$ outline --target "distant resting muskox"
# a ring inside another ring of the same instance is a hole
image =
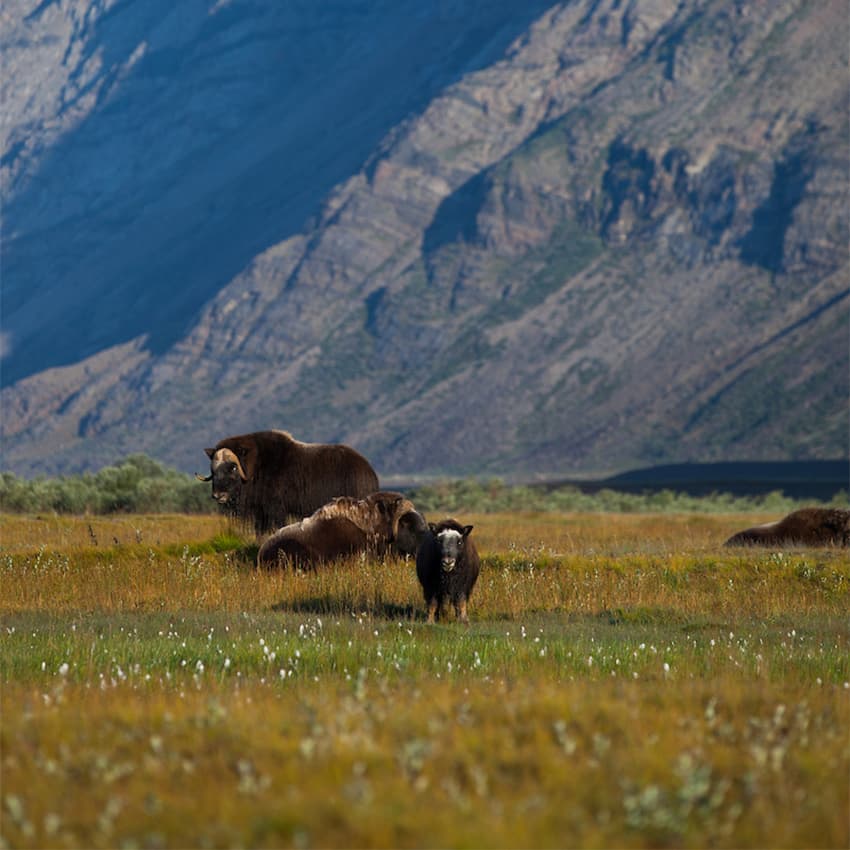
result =
[[[271,430],[230,437],[218,442],[215,447],[205,449],[211,464],[210,476],[195,475],[200,481],[212,481],[212,498],[243,522],[253,524],[257,537],[278,528],[294,517],[301,518],[307,516],[337,496],[350,496],[360,498],[379,489],[378,477],[369,462],[354,449],[342,444],[313,444],[300,442],[284,431]]]
[[[429,523],[429,532],[425,537],[417,553],[416,566],[417,576],[422,586],[426,604],[428,622],[433,622],[440,617],[444,604],[447,600],[452,603],[457,619],[468,624],[467,603],[479,574],[479,557],[474,543],[470,538],[473,525],[462,526],[455,519],[445,519],[437,523]]]
[[[390,551],[405,555],[413,555],[428,531],[424,517],[417,512],[412,502],[399,493],[381,490],[362,499],[339,497],[322,506],[309,517],[281,528],[261,545],[257,558],[258,566],[272,567],[286,563],[305,569],[311,569],[325,562],[361,552],[382,556]]]
[[[777,546],[795,544],[811,546],[850,546],[850,510],[840,509],[809,507],[792,512],[781,520],[750,528],[737,533],[726,541],[725,546],[755,545],[760,546]]]

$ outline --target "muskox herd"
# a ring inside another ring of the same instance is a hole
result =
[[[417,575],[422,585],[430,621],[434,621],[447,601],[453,604],[458,619],[468,623],[467,602],[478,576],[478,557],[469,535],[473,526],[459,526],[452,518],[430,526],[411,501],[400,493],[379,489],[378,476],[366,458],[347,445],[303,443],[285,431],[271,430],[229,437],[204,450],[210,461],[210,473],[197,479],[212,483],[212,497],[230,514],[253,528],[261,543],[257,557],[258,568],[291,567],[312,570],[324,563],[355,554],[416,556]]]
[[[380,556],[390,553],[416,557],[416,572],[423,591],[429,623],[437,619],[450,602],[459,621],[468,622],[467,603],[479,574],[479,557],[470,535],[473,527],[449,518],[431,524],[402,493],[380,490],[378,477],[368,460],[352,448],[338,444],[315,444],[300,442],[285,431],[269,430],[226,438],[205,451],[210,461],[210,474],[197,479],[212,483],[212,496],[229,514],[252,526],[258,539],[262,539],[256,565],[267,568],[290,566],[309,570],[331,560],[362,553]],[[850,546],[850,510],[823,508],[803,508],[778,521],[744,530],[727,539],[726,546],[757,545]]]

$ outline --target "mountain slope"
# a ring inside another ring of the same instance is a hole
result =
[[[334,185],[356,172],[384,135],[455,79],[498,56],[545,6],[540,0],[522,5],[472,0],[423,17],[418,3],[371,0],[367,3],[273,4],[195,0],[175,5],[172,0],[4,3],[2,36],[4,125],[4,330],[6,334],[5,384],[46,368],[73,363],[104,348],[146,333],[148,347],[160,354],[183,336],[201,307],[262,250],[299,231]],[[476,25],[457,24],[468,15]]]
[[[828,457],[846,454],[848,382],[848,223],[847,22],[842,4],[583,2],[555,6],[541,14],[500,57],[458,47],[457,77],[371,147],[358,172],[334,186],[308,225],[279,242],[272,238],[229,280],[216,283],[191,326],[167,339],[147,331],[66,368],[43,371],[4,390],[4,463],[20,471],[80,469],[139,449],[187,469],[201,466],[200,449],[228,433],[275,425],[309,439],[346,439],[367,453],[382,474],[423,472],[553,474],[671,461]],[[187,239],[185,262],[205,270],[205,243]],[[237,176],[232,189],[243,205],[258,183]],[[478,29],[457,42],[482,45]],[[247,250],[235,232],[232,250]],[[170,313],[175,301],[159,292]],[[499,53],[493,36],[482,42]]]

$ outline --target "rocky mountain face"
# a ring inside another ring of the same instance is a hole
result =
[[[3,96],[10,115],[3,137],[3,467],[28,474],[93,468],[138,450],[185,469],[203,468],[203,448],[232,433],[279,426],[306,440],[345,440],[367,454],[383,477],[424,474],[546,476],[676,461],[821,458],[847,455],[850,388],[848,253],[848,24],[845,3],[579,0],[558,5],[464,0],[423,6],[414,2],[274,4],[131,2],[10,4],[2,14]]]

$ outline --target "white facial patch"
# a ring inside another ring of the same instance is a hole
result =
[[[442,568],[445,572],[449,572],[453,570],[461,553],[463,541],[463,535],[455,529],[447,529],[440,532],[437,536],[437,540],[440,551],[440,557]]]
[[[454,543],[457,546],[462,538],[462,534],[456,530],[452,529],[448,529],[440,532],[437,536],[441,546],[441,548],[446,548],[446,544]]]

